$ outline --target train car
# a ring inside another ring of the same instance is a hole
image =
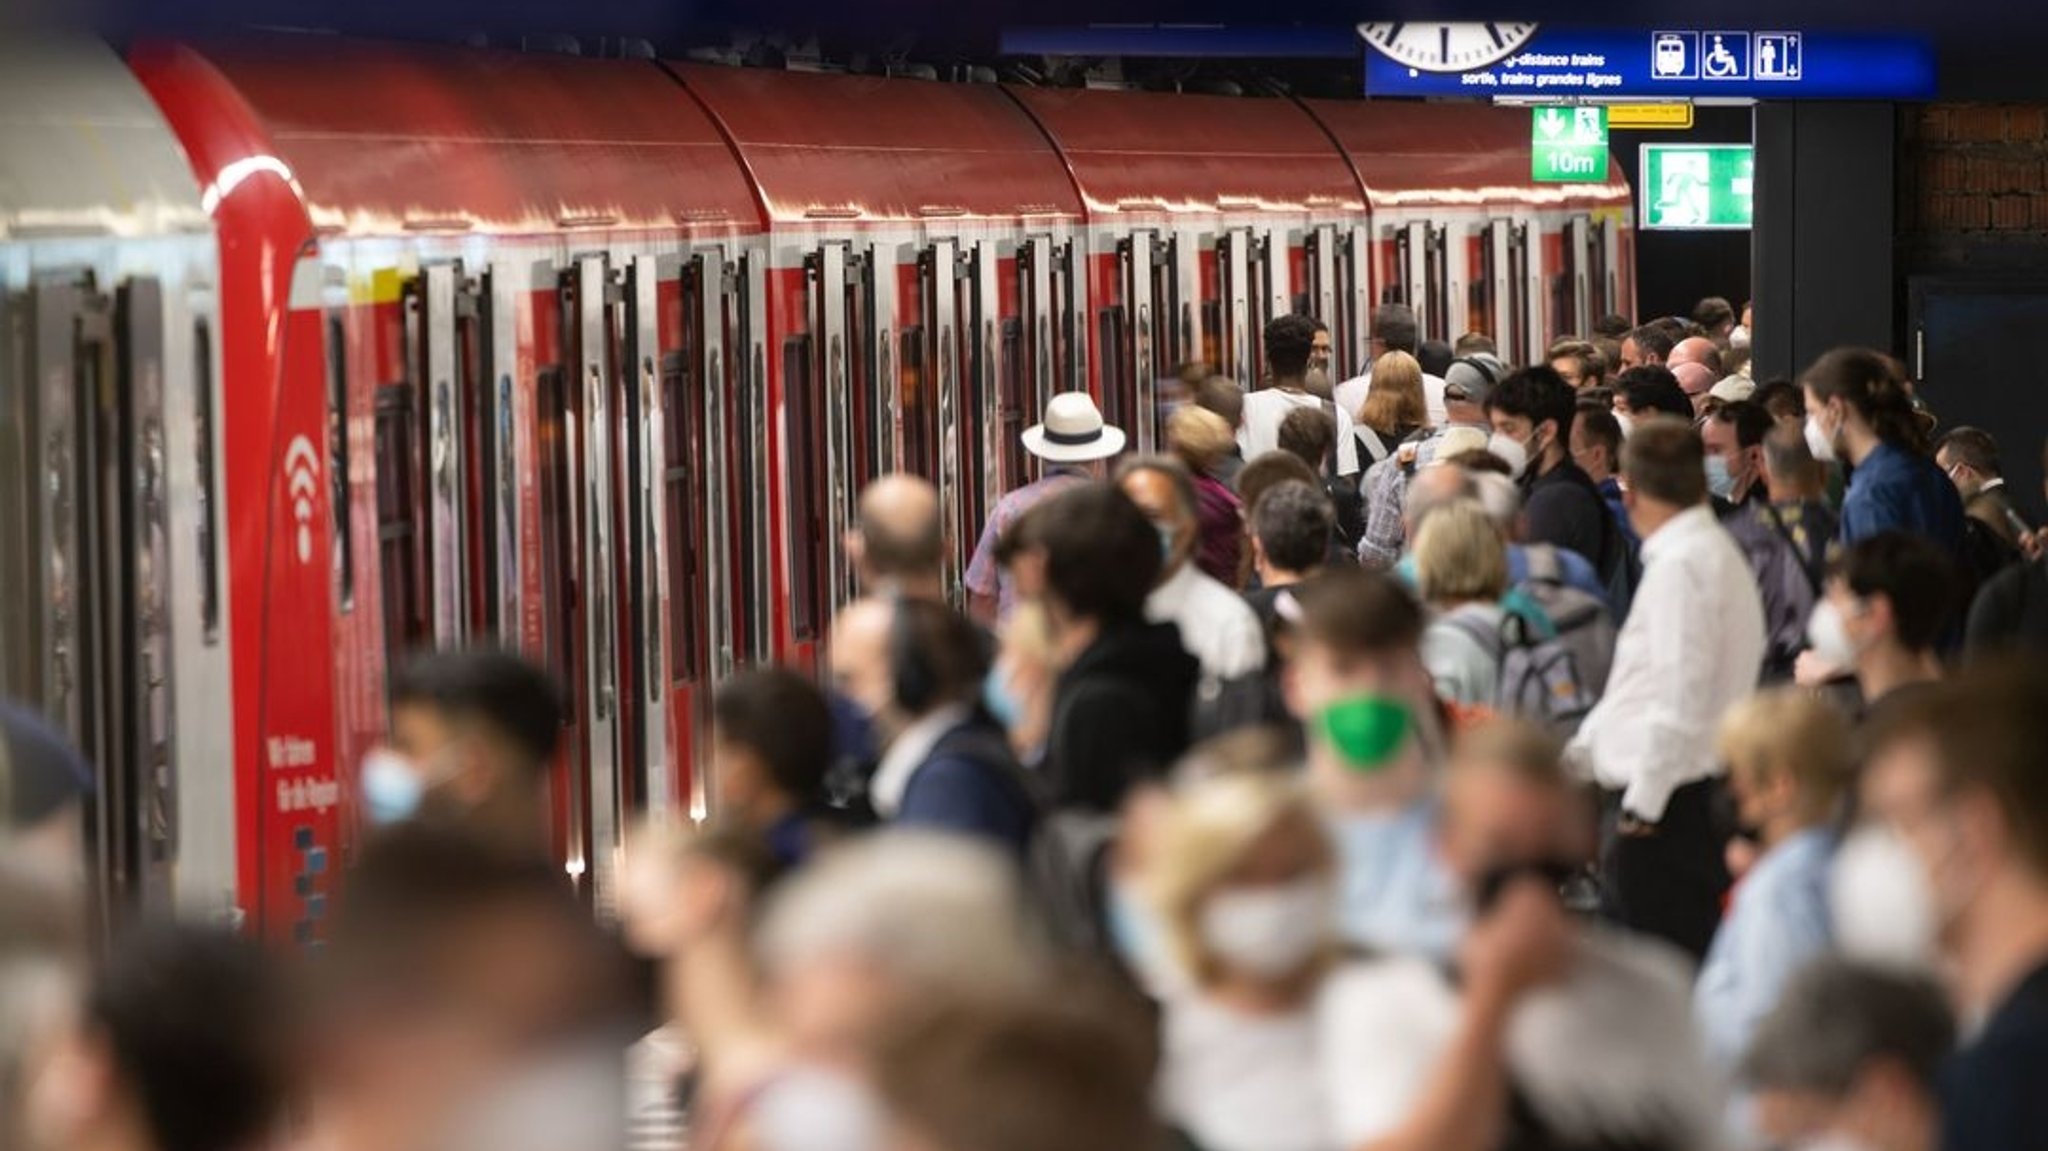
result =
[[[670,76],[648,64],[364,44],[313,36],[216,48],[144,47],[131,60],[215,196],[229,403],[227,536],[239,564],[236,594],[271,626],[236,652],[237,698],[267,695],[271,704],[237,723],[237,769],[244,787],[288,775],[248,831],[276,859],[311,849],[346,854],[353,833],[355,764],[383,732],[390,667],[415,649],[487,642],[514,645],[552,669],[568,690],[566,748],[555,785],[558,853],[603,903],[626,811],[706,802],[688,764],[713,659],[766,658],[772,648],[743,621],[764,618],[771,587],[756,547],[780,494],[766,463],[772,420],[763,350],[771,344],[756,201],[731,149]],[[242,879],[265,924],[317,937],[320,886],[283,867],[255,865]],[[302,786],[340,796],[322,811],[296,802]],[[266,505],[271,489],[304,497]]]
[[[782,416],[772,450],[783,504],[770,512],[783,553],[775,595],[778,651],[814,667],[832,610],[855,592],[843,545],[860,485],[883,472],[907,469],[935,480],[949,532],[947,579],[956,590],[990,507],[1006,491],[1033,477],[1018,437],[1054,391],[1083,385],[1085,349],[1075,338],[1076,246],[1083,212],[1074,185],[1031,119],[995,87],[682,65],[672,69],[728,136],[760,199],[768,229],[769,372]]]
[[[1556,184],[1534,182],[1528,161],[1526,116],[1518,110],[1466,105],[1312,100],[1304,103],[1352,165],[1370,206],[1368,222],[1342,251],[1348,283],[1366,285],[1366,297],[1376,302],[1404,302],[1415,309],[1423,338],[1449,341],[1474,330],[1492,337],[1510,363],[1538,362],[1557,337],[1588,332],[1596,319],[1610,312],[1634,313],[1634,247],[1630,193],[1619,175],[1600,183]]]
[[[1095,378],[1108,419],[1125,427],[1140,452],[1160,446],[1157,386],[1187,360],[1212,363],[1250,389],[1264,379],[1260,336],[1268,319],[1300,309],[1335,319],[1337,286],[1308,276],[1330,236],[1325,221],[1361,219],[1365,206],[1356,178],[1315,122],[1292,100],[1016,88],[1011,93],[1037,118],[1064,160],[1087,203]]]
[[[1530,184],[1518,114],[1500,109],[1066,91],[836,76],[283,36],[219,46],[143,45],[123,64],[103,49],[21,52],[0,79],[0,289],[9,312],[0,364],[1,688],[39,702],[74,732],[105,775],[92,829],[105,908],[160,899],[246,915],[272,938],[313,940],[358,831],[357,763],[385,732],[391,669],[416,648],[481,643],[514,645],[558,674],[570,700],[553,802],[560,861],[604,907],[624,820],[642,808],[704,814],[717,803],[701,771],[711,688],[738,666],[774,659],[818,669],[832,611],[856,590],[843,545],[862,483],[898,468],[932,477],[942,493],[954,590],[994,500],[1035,473],[1017,437],[1056,390],[1090,388],[1141,449],[1158,444],[1159,382],[1184,360],[1206,360],[1257,387],[1264,321],[1303,308],[1329,320],[1344,375],[1365,365],[1372,305],[1407,300],[1433,337],[1480,329],[1522,360],[1633,295],[1628,193],[1618,182],[1563,190]]]
[[[242,842],[228,730],[262,704],[230,692],[229,651],[264,628],[264,620],[229,597],[222,502],[227,490],[215,241],[205,198],[162,115],[116,55],[97,43],[11,43],[0,54],[0,452],[0,694],[35,702],[76,739],[98,771],[85,829],[97,918],[103,928],[125,909],[174,901],[196,914],[223,914],[235,905]]]

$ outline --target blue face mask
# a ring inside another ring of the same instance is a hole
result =
[[[1155,525],[1160,539],[1162,559],[1170,564],[1174,556],[1176,545],[1176,534],[1172,528],[1162,525]]]
[[[1112,878],[1106,885],[1104,912],[1111,947],[1142,987],[1156,995],[1175,983],[1173,962],[1165,947],[1163,930],[1152,907],[1126,884]]]
[[[1735,480],[1725,459],[1718,455],[1707,455],[1704,461],[1708,488],[1714,496],[1724,499],[1731,499],[1735,486]]]
[[[982,702],[989,715],[1006,729],[1015,728],[1021,717],[1022,705],[1011,692],[1000,668],[994,668],[985,676],[982,687]]]
[[[380,748],[366,754],[361,766],[360,793],[365,814],[374,826],[386,826],[407,820],[417,813],[426,791],[426,783],[407,759],[388,749]]]

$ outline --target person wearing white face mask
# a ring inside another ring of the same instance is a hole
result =
[[[1854,676],[1866,711],[1901,690],[1938,681],[1943,671],[1935,647],[1956,610],[1956,571],[1946,555],[1923,538],[1896,531],[1869,537],[1844,551],[1834,562],[1806,629],[1811,649],[1799,657],[1796,676],[1803,686],[1817,686],[1842,675]]]
[[[1954,486],[1927,453],[1901,368],[1890,357],[1867,349],[1845,348],[1828,352],[1802,377],[1807,415],[1805,435],[1813,456],[1822,463],[1839,460],[1854,468],[1841,508],[1840,539],[1846,545],[1886,530],[1897,529],[1919,533],[1953,555],[1961,545],[1963,509]]]
[[[1606,587],[1617,588],[1627,581],[1627,547],[1596,487],[1570,457],[1568,439],[1576,411],[1576,395],[1551,367],[1526,368],[1509,376],[1487,397],[1487,410],[1495,435],[1521,445],[1526,463],[1515,477],[1524,489],[1526,538],[1575,551],[1594,565]],[[1498,455],[1501,446],[1490,445]]]
[[[1860,786],[1866,826],[1856,834],[1884,846],[1838,861],[1835,929],[1848,954],[1867,954],[1873,942],[1911,943],[1926,962],[1940,964],[1967,1038],[1940,1075],[1941,1125],[1939,1145],[1947,1151],[1971,1151],[2038,1146],[2048,1127],[2048,953],[2048,772],[2041,771],[2041,749],[2048,746],[2048,671],[2035,661],[1974,667],[1894,708],[1873,741]],[[1900,921],[1921,927],[1918,940],[1898,940]]]
[[[1139,889],[1155,915],[1175,967],[1190,977],[1187,985],[1165,1002],[1159,1100],[1167,1119],[1205,1151],[1337,1151],[1325,1099],[1315,1074],[1319,1054],[1315,996],[1336,942],[1333,854],[1299,781],[1276,771],[1250,770],[1184,783],[1171,796],[1141,874]]]

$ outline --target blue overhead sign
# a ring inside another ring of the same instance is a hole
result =
[[[1509,56],[1466,71],[1428,71],[1395,60],[1367,34],[1365,84],[1368,95],[1544,99],[1680,98],[1924,100],[1936,94],[1932,47],[1914,38],[1786,29],[1748,29],[1702,26],[1623,31],[1544,27]]]

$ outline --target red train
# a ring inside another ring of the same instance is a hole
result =
[[[355,765],[384,729],[386,667],[417,646],[502,639],[546,662],[572,687],[573,713],[556,784],[560,857],[604,899],[624,813],[647,806],[714,804],[694,763],[709,688],[738,665],[774,657],[810,664],[851,578],[839,544],[860,484],[893,468],[934,477],[950,521],[956,579],[992,500],[1032,471],[1016,437],[1054,390],[1088,387],[1142,450],[1155,442],[1154,383],[1194,357],[1256,382],[1263,321],[1296,308],[1328,318],[1344,373],[1362,364],[1371,305],[1405,299],[1438,339],[1476,328],[1524,357],[1603,312],[1632,310],[1633,240],[1625,185],[1542,186],[1529,181],[1525,114],[1490,107],[1230,98],[968,85],[353,42],[311,35],[211,47],[11,46],[0,70],[0,286],[9,312],[0,369],[0,689],[38,700],[76,731],[105,774],[92,829],[105,899],[241,909],[275,937],[317,938],[330,880],[353,841]]]

